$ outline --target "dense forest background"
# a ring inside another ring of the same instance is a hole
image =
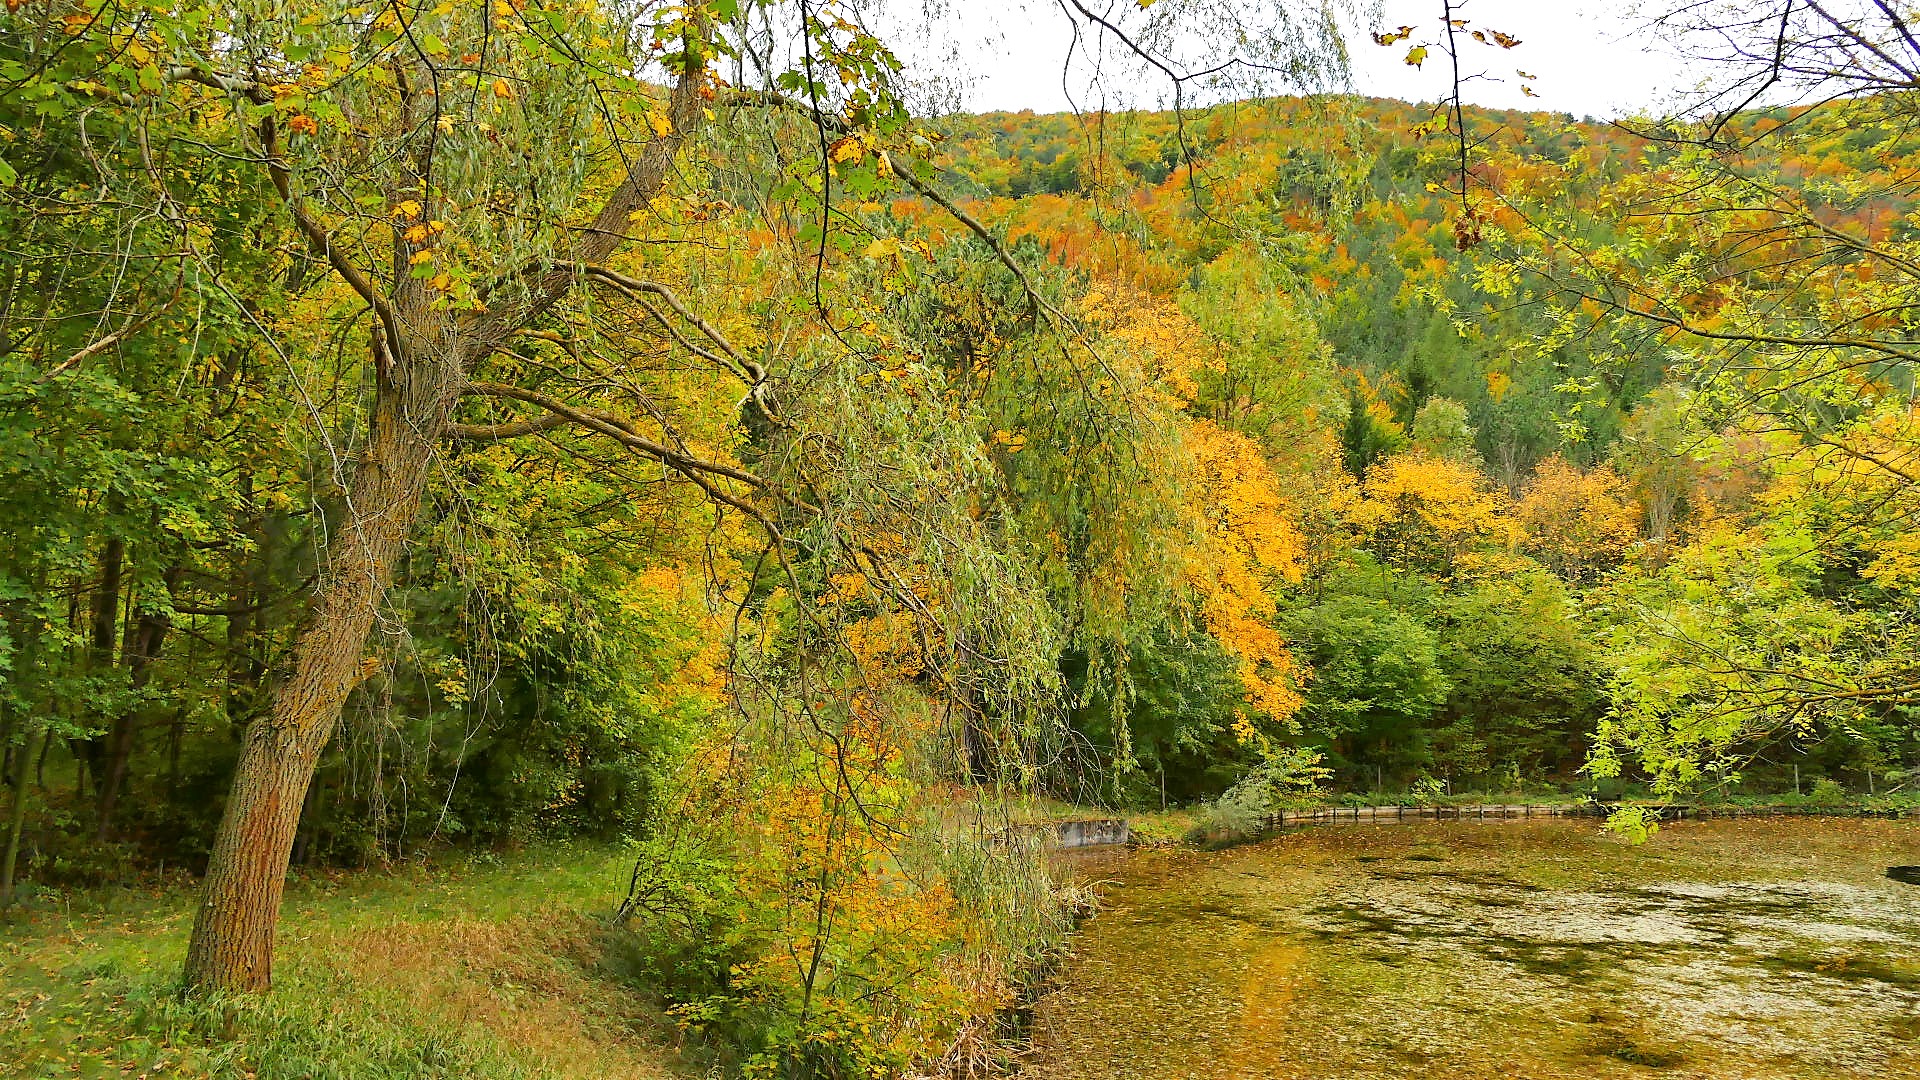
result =
[[[1301,551],[1294,578],[1274,588],[1274,622],[1306,668],[1301,702],[1273,737],[1321,753],[1337,790],[1519,790],[1531,782],[1616,796],[1625,777],[1611,768],[1613,750],[1648,736],[1622,717],[1662,716],[1660,739],[1699,740],[1712,760],[1678,764],[1690,783],[1755,794],[1896,786],[1916,761],[1906,703],[1823,724],[1814,705],[1753,706],[1770,665],[1791,669],[1846,638],[1865,652],[1820,660],[1857,677],[1885,654],[1871,637],[1910,629],[1910,595],[1900,588],[1895,520],[1862,532],[1832,500],[1853,483],[1887,496],[1856,447],[1830,439],[1834,428],[1870,415],[1882,390],[1905,402],[1912,373],[1898,360],[1848,386],[1866,393],[1756,405],[1758,377],[1731,388],[1711,344],[1682,340],[1615,293],[1570,297],[1550,269],[1517,256],[1510,239],[1564,224],[1567,249],[1657,261],[1678,252],[1690,234],[1664,219],[1655,182],[1703,182],[1655,132],[1559,114],[1466,110],[1467,129],[1498,147],[1472,174],[1500,197],[1490,215],[1508,244],[1463,243],[1452,146],[1434,139],[1434,110],[1397,101],[1350,99],[1096,117],[999,115],[955,122],[951,164],[1019,238],[1090,281],[1123,280],[1142,296],[1166,297],[1172,337],[1206,344],[1191,413],[1254,442],[1284,483]],[[1912,148],[1906,132],[1877,125],[1867,110],[1818,119],[1781,109],[1743,113],[1728,139],[1755,156],[1746,164],[1829,227],[1897,240],[1911,202],[1897,186]],[[1130,670],[1141,698],[1121,739],[1103,727],[1098,708],[1076,712],[1076,724],[1106,755],[1138,767],[1104,772],[1108,797],[1150,803],[1164,779],[1174,800],[1211,797],[1248,766],[1223,723],[1240,688],[1223,679],[1205,703],[1195,668],[1147,648]],[[1735,223],[1746,258],[1781,258],[1761,235],[1778,221]],[[1665,683],[1706,654],[1726,682]],[[1695,729],[1675,722],[1686,711],[1730,721]],[[1761,138],[1797,119],[1803,126],[1786,145]],[[1528,220],[1555,203],[1563,221]]]
[[[1763,432],[1717,429],[1662,336],[1566,325],[1566,312],[1485,282],[1502,264],[1453,242],[1441,160],[1413,132],[1429,114],[1399,101],[1339,100],[1093,117],[996,115],[948,120],[942,160],[1025,258],[1079,304],[1138,381],[1135,421],[1196,460],[1161,491],[1102,488],[1056,472],[1084,467],[1024,427],[1037,385],[992,390],[982,439],[1018,499],[1172,500],[1158,509],[1238,550],[1189,552],[1162,587],[1188,594],[1097,642],[1124,662],[1092,665],[1085,646],[1062,652],[1073,737],[1038,780],[1060,796],[1122,806],[1216,798],[1282,744],[1323,754],[1333,791],[1601,789],[1587,764],[1603,719],[1669,647],[1646,620],[1693,583],[1741,570],[1765,575],[1753,619],[1805,604],[1840,622],[1895,616],[1904,599],[1866,549],[1845,547],[1782,502],[1781,447]],[[312,574],[312,464],[284,462],[272,424],[237,412],[242,359],[189,339],[206,393],[184,402],[127,366],[60,382],[22,378],[9,414],[9,520],[35,523],[10,550],[13,587],[69,574],[40,625],[13,628],[12,714],[58,717],[64,736],[37,745],[29,769],[47,792],[29,846],[103,875],[131,857],[190,861],[208,845],[236,744],[289,640],[288,609]],[[629,497],[612,475],[525,452],[456,458],[461,485],[435,505],[429,544],[407,564],[388,645],[313,786],[297,858],[362,861],[442,840],[638,828],[687,734],[718,704],[721,673],[700,552],[709,539],[670,497]],[[1826,779],[1852,790],[1898,783],[1920,750],[1911,726],[1862,719],[1851,725],[1769,725],[1728,743],[1713,780],[1773,794]],[[913,248],[877,242],[868,264],[917,257],[925,282],[900,316],[923,324],[932,359],[959,376],[991,361],[1020,328],[991,325],[982,247],[937,225]],[[1473,123],[1502,131],[1502,182],[1568,185],[1579,208],[1602,202],[1655,151],[1615,126],[1554,115],[1474,112]],[[1846,130],[1777,167],[1849,176],[1883,167],[1881,144]],[[1045,507],[1090,531],[1142,507]],[[1849,220],[1894,222],[1902,207],[1885,200],[1850,209]],[[887,208],[904,231],[926,223],[928,207],[910,199]],[[1778,554],[1746,568],[1717,565],[1740,552]]]
[[[0,745],[11,790],[6,876],[57,886],[244,863],[274,883],[252,940],[270,942],[281,864],[250,850],[230,800],[281,824],[295,866],[373,865],[444,847],[584,835],[626,838],[637,863],[623,907],[677,1016],[758,1060],[853,1076],[945,1053],[995,1011],[1066,924],[1008,809],[1037,797],[1122,809],[1202,804],[1227,817],[1312,798],[1427,799],[1533,791],[1616,800],[1899,794],[1920,766],[1915,366],[1912,115],[1897,93],[1735,111],[1693,128],[1317,95],[1160,112],[913,117],[888,86],[900,64],[859,25],[802,7],[803,64],[783,74],[756,52],[756,4],[675,9],[622,38],[591,11],[503,4],[470,26],[453,5],[232,30],[281,36],[249,75],[185,60],[221,34],[162,18],[52,13],[0,49],[0,135]],[[196,940],[189,979],[258,989],[267,975]],[[626,47],[663,57],[669,85],[603,79]]]

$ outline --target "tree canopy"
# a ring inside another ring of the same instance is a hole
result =
[[[1455,69],[1437,108],[1336,93],[1345,55],[1327,7],[1190,1],[1062,7],[1104,80],[1151,81],[1173,107],[1052,115],[939,113],[881,31],[918,7],[749,0],[614,5],[501,0],[202,4],[21,0],[0,26],[0,743],[12,792],[4,878],[104,880],[183,861],[205,876],[184,975],[193,990],[264,990],[287,866],[379,863],[442,846],[585,834],[626,837],[637,856],[621,913],[676,1014],[760,1075],[878,1075],[921,1067],[986,1029],[1070,921],[1015,815],[1038,799],[1137,807],[1220,800],[1242,815],[1318,795],[1552,788],[1610,799],[1778,789],[1797,762],[1827,780],[1899,786],[1920,767],[1916,176],[1920,48],[1889,5],[1693,4],[1662,25],[1726,66],[1688,112],[1611,124],[1464,105],[1458,51],[1520,45],[1445,6],[1433,27],[1380,28],[1375,42]]]

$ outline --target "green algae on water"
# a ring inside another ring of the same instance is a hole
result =
[[[1580,1080],[1631,1077],[1761,1080],[1920,1077],[1920,889],[1885,878],[1886,865],[1920,861],[1920,825],[1906,821],[1685,821],[1663,830],[1652,849],[1629,847],[1579,821],[1337,826],[1305,830],[1256,846],[1215,853],[1156,850],[1103,858],[1090,875],[1111,881],[1107,909],[1085,926],[1057,989],[1038,1004],[1028,1076],[1038,1080],[1447,1077],[1451,1080]]]

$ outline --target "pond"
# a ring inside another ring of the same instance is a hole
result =
[[[1920,823],[1798,819],[1677,822],[1637,849],[1600,834],[1591,820],[1345,825],[1302,830],[1263,844],[1212,854],[1170,848],[1081,855],[1075,871],[1101,882],[1106,907],[1083,926],[1055,989],[1038,1004],[1025,1076],[1034,1080],[1220,1078],[1531,1080],[1652,1076],[1752,1080],[1920,1077],[1920,887],[1887,879],[1888,865],[1920,863]]]

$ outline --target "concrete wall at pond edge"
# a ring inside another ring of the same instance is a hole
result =
[[[1062,849],[1068,849],[1129,843],[1130,837],[1129,822],[1125,819],[1084,819],[1057,822],[1057,846]]]

